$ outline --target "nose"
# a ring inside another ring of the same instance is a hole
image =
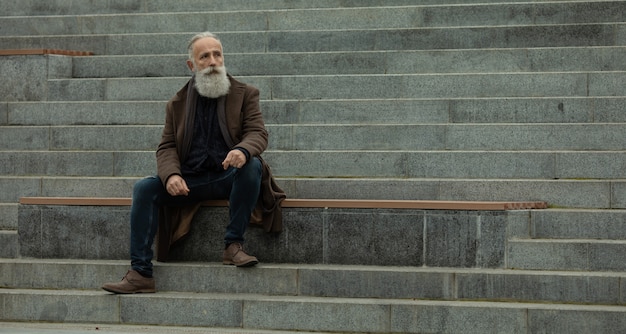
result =
[[[216,66],[217,64],[217,58],[215,56],[211,55],[208,58],[209,66]]]

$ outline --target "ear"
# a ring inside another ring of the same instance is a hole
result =
[[[194,70],[193,62],[191,60],[187,60],[186,62],[189,69],[193,72]]]

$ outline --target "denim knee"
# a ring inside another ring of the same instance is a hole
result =
[[[238,172],[238,177],[242,177],[251,180],[256,180],[261,178],[262,174],[262,165],[260,159],[256,157],[252,157]]]
[[[151,198],[155,194],[159,192],[163,187],[162,183],[159,177],[155,176],[150,176],[140,180],[136,182],[133,188],[133,199],[136,199],[143,195],[150,194]]]

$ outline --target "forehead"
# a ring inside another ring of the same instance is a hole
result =
[[[204,37],[194,42],[193,47],[193,52],[196,54],[201,52],[214,51],[216,50],[221,51],[222,49],[221,43],[217,40],[211,37]]]

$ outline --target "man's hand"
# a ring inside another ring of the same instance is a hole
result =
[[[183,178],[179,175],[173,175],[168,178],[166,186],[166,189],[169,194],[173,196],[188,195],[189,191],[189,190]]]
[[[243,167],[247,161],[246,156],[242,151],[238,149],[235,149],[230,151],[227,155],[225,159],[222,163],[224,170],[228,169],[228,167],[233,166],[231,167],[239,168]]]

